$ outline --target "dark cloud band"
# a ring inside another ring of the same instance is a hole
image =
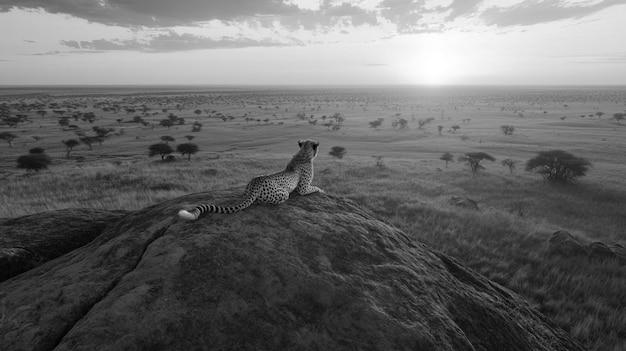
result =
[[[15,9],[39,9],[56,14],[66,14],[102,24],[153,30],[166,29],[176,26],[199,26],[218,19],[226,27],[237,28],[238,25],[269,29],[283,38],[262,40],[246,38],[227,38],[214,39],[186,34],[177,34],[173,32],[144,41],[119,41],[97,40],[89,42],[64,41],[63,44],[74,49],[94,51],[107,50],[130,50],[153,51],[190,50],[206,48],[257,46],[302,45],[299,41],[291,38],[290,34],[300,30],[316,34],[337,31],[347,33],[347,28],[362,26],[380,27],[384,31],[394,27],[396,31],[381,37],[405,34],[444,32],[460,17],[470,17],[480,20],[485,24],[499,27],[522,26],[573,18],[581,18],[612,6],[626,4],[626,0],[604,0],[584,3],[580,2],[570,3],[563,0],[524,0],[515,6],[486,8],[482,0],[453,0],[447,5],[431,5],[425,0],[379,0],[376,6],[362,7],[362,1],[354,0],[339,1],[322,0],[316,10],[302,8],[288,0],[65,0],[0,0],[0,13]],[[244,37],[247,33],[239,33]]]
[[[321,1],[319,9],[315,11],[303,9],[286,0],[87,0],[0,0],[0,11],[6,12],[13,8],[28,9],[42,9],[50,13],[61,13],[108,25],[160,27],[168,27],[178,25],[189,25],[210,20],[237,21],[255,17],[272,16],[278,18],[282,23],[294,25],[304,29],[341,23],[356,26],[365,24],[376,25],[383,20],[397,26],[399,32],[414,32],[423,28],[421,21],[425,15],[436,13],[443,15],[442,22],[451,21],[462,16],[475,16],[483,19],[486,24],[501,26],[529,25],[569,18],[579,18],[615,5],[626,4],[626,0],[606,0],[586,5],[579,3],[571,5],[562,0],[526,0],[515,6],[480,9],[483,0],[454,0],[447,6],[428,7],[425,0],[380,0],[375,10],[367,10],[358,6],[359,1],[346,1],[336,5],[330,0]]]

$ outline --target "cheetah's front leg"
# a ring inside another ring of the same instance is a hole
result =
[[[315,186],[308,185],[304,187],[299,187],[297,190],[300,195],[306,195],[317,192],[322,193],[324,193],[325,192],[321,189]]]

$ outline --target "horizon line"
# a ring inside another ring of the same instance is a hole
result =
[[[331,83],[323,84],[313,83],[307,84],[303,83],[285,84],[259,83],[220,83],[214,84],[192,83],[156,83],[150,84],[136,83],[74,84],[45,84],[0,84],[0,89],[9,88],[59,87],[409,87],[432,88],[461,87],[626,87],[626,83],[620,84],[583,83],[573,84],[474,84],[406,84],[400,83],[392,84],[388,83],[378,84],[371,83],[359,84],[341,84]]]

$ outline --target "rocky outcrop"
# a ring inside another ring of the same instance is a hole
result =
[[[0,282],[33,268],[45,262],[60,256],[86,244],[99,236],[107,225],[115,222],[124,215],[126,211],[107,211],[88,209],[69,209],[45,212],[13,219],[0,219]]]
[[[228,215],[207,215],[194,222],[180,221],[175,215],[180,208],[210,200],[222,204],[235,203],[241,189],[207,194],[194,194],[159,204],[127,215],[107,227],[98,238],[86,245],[0,284],[0,345],[10,350],[389,350],[584,350],[579,344],[532,308],[519,296],[464,267],[454,260],[414,242],[405,234],[349,200],[324,194],[294,196],[279,206],[253,206],[242,212]]]
[[[549,241],[548,250],[549,253],[567,257],[576,256],[585,256],[590,259],[605,260],[609,259],[618,261],[623,264],[626,264],[626,249],[620,244],[607,245],[601,242],[596,242],[588,243],[583,240],[572,235],[566,231],[555,231]]]

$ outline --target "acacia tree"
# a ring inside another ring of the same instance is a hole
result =
[[[473,176],[480,170],[485,168],[479,163],[483,160],[496,161],[494,157],[484,152],[473,152],[471,153],[467,153],[463,156],[459,157],[458,160],[462,162],[466,162],[469,166]]]
[[[513,171],[515,168],[518,161],[507,158],[500,163],[504,166],[506,166],[509,168],[511,175],[513,172]]]
[[[170,154],[174,151],[170,145],[168,144],[161,143],[157,143],[150,146],[149,147],[149,156],[151,157],[155,155],[160,155],[162,160],[163,160],[165,156]]]
[[[448,162],[449,162],[453,161],[454,157],[451,153],[447,152],[440,157],[441,160],[445,161],[445,167],[448,168]]]
[[[79,138],[79,140],[90,148],[88,149],[92,151],[93,143],[98,142],[100,143],[100,146],[103,139],[100,139],[96,136],[86,136]]]
[[[613,114],[613,118],[617,121],[618,125],[622,119],[626,118],[626,113],[617,113]]]
[[[590,162],[583,158],[575,156],[563,150],[540,151],[534,158],[527,161],[525,169],[527,171],[537,173],[543,176],[545,181],[567,183],[585,175],[591,166]]]
[[[1,133],[0,134],[0,139],[7,141],[7,142],[12,149],[12,142],[17,136],[10,132],[3,132]]]
[[[342,157],[346,154],[346,150],[345,147],[338,146],[333,146],[335,147],[332,147],[330,153],[329,151],[329,155],[339,159],[344,158]]]
[[[183,157],[186,153],[189,162],[190,160],[191,155],[196,153],[199,150],[197,145],[192,143],[185,143],[177,145],[176,151],[182,155]]]
[[[69,158],[69,155],[73,148],[74,147],[80,144],[80,143],[78,140],[74,139],[71,139],[67,140],[63,140],[62,142],[65,144],[66,148],[66,157]]]

